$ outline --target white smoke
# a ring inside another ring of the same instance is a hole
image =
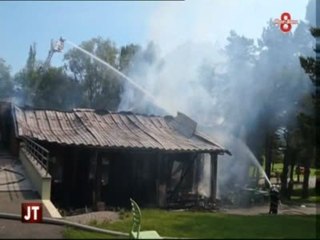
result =
[[[265,50],[255,53],[260,62],[256,65],[246,61],[237,65],[226,56],[224,46],[230,30],[234,29],[248,37],[253,37],[254,31],[245,26],[258,26],[259,30],[254,29],[261,34],[271,18],[278,17],[283,10],[280,6],[276,12],[269,1],[258,2],[253,0],[241,1],[224,1],[201,1],[201,5],[193,1],[169,3],[159,8],[155,13],[150,23],[150,39],[160,46],[163,54],[158,53],[152,61],[143,60],[138,53],[134,69],[129,69],[129,75],[150,92],[162,105],[170,113],[180,111],[188,115],[199,123],[202,129],[216,141],[230,150],[234,156],[219,157],[218,164],[219,191],[223,193],[229,182],[245,183],[248,179],[248,166],[252,164],[252,157],[245,145],[234,140],[234,136],[245,141],[248,135],[258,128],[260,120],[268,118],[271,113],[280,113],[285,120],[286,111],[293,111],[296,107],[295,103],[309,90],[308,82],[299,64],[298,56],[292,57],[289,62],[286,57],[280,58],[286,54],[303,53],[303,48],[299,49],[293,44],[285,46],[281,49],[269,50],[269,55],[265,55]],[[166,114],[154,107],[140,94],[127,85],[124,90],[119,110],[130,110],[152,114]],[[276,46],[278,39],[287,37],[290,44],[292,35],[285,36],[277,28],[269,41]],[[274,92],[278,85],[288,84],[288,92]],[[255,24],[252,22],[255,17],[249,19],[248,8],[256,14],[261,13]],[[240,63],[243,56],[242,49],[233,49],[233,54],[238,57]],[[208,181],[204,181],[200,188],[207,196]],[[303,19],[307,1],[300,1],[303,7],[299,13]],[[273,9],[273,13],[266,16],[264,9]],[[258,133],[255,140],[261,144]],[[281,74],[283,81],[279,83],[279,78]],[[283,6],[289,1],[282,1]],[[295,79],[287,79],[292,77],[292,71]],[[283,55],[279,55],[279,51],[283,51]],[[311,37],[305,39],[310,42]],[[269,121],[278,121],[273,118]],[[279,94],[284,96],[279,99]],[[205,169],[210,169],[207,165]]]

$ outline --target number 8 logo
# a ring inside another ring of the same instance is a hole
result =
[[[281,20],[280,29],[284,32],[288,32],[290,31],[292,27],[291,20],[291,15],[288,13],[286,12],[281,15]]]

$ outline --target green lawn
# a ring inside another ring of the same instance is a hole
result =
[[[161,236],[200,238],[304,238],[316,238],[316,216],[298,215],[279,215],[273,216],[269,215],[249,216],[229,215],[218,213],[190,212],[172,212],[161,210],[142,210],[143,217],[142,230],[156,230]],[[131,225],[131,215],[127,212],[122,220],[112,223],[104,223],[96,226],[113,230],[128,232]],[[66,238],[110,238],[110,236],[67,228],[64,234]]]
[[[287,202],[293,204],[311,203],[320,203],[320,196],[316,194],[316,192],[315,188],[313,188],[309,189],[309,197],[306,199],[301,199],[301,194],[302,190],[301,188],[298,188],[294,189],[290,200]]]
[[[275,163],[273,166],[273,171],[271,171],[275,173],[276,171],[281,172],[282,172],[283,167],[283,163]],[[316,170],[318,169],[314,168],[310,168],[310,176],[316,176]],[[297,176],[294,170],[294,177],[295,181],[297,178]],[[300,175],[300,178],[303,179],[303,175],[304,174]]]
[[[316,216],[298,215],[282,215],[272,216],[268,215],[248,216],[230,215],[219,213],[189,212],[178,212],[159,210],[149,210],[142,210],[143,219],[142,226],[142,230],[156,230],[162,236],[198,238],[292,238],[299,238],[303,239],[310,238],[316,238],[316,222],[318,225],[320,221],[316,221]],[[93,224],[92,225],[103,228],[124,232],[129,232],[131,225],[131,216],[130,212],[125,212],[122,216],[122,220],[113,223]],[[98,238],[115,238],[114,236],[77,230],[72,228],[66,228],[64,234],[65,238],[75,239]],[[320,202],[320,197],[316,195],[314,189],[310,189],[310,198],[302,200],[300,197],[301,193],[301,185],[294,189],[292,199],[289,201],[294,204],[301,203]],[[273,172],[277,171],[282,172],[282,163],[274,165]],[[311,176],[315,176],[315,169],[311,169]],[[296,180],[296,175],[293,176]],[[301,175],[301,180],[304,178]]]

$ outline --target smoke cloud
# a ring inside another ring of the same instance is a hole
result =
[[[160,46],[162,51],[156,51],[152,61],[141,58],[142,53],[138,53],[135,60],[134,68],[128,70],[130,76],[151,93],[169,113],[183,112],[198,122],[200,128],[215,141],[232,151],[233,156],[225,156],[219,157],[218,164],[219,168],[218,172],[219,190],[221,194],[228,191],[230,186],[235,183],[245,185],[248,181],[248,166],[254,163],[259,156],[254,156],[245,143],[249,141],[258,145],[262,143],[261,135],[251,133],[260,130],[261,122],[265,121],[285,123],[294,117],[298,107],[298,103],[304,95],[310,91],[310,84],[299,64],[298,54],[313,54],[307,46],[312,46],[313,42],[312,37],[307,35],[308,25],[295,26],[293,34],[284,35],[276,26],[268,30],[268,21],[273,17],[269,15],[264,19],[259,19],[256,25],[260,28],[261,40],[248,40],[253,47],[251,50],[252,56],[246,57],[244,47],[246,43],[242,35],[249,38],[253,36],[252,30],[247,27],[252,19],[246,17],[249,9],[258,13],[262,10],[263,6],[258,10],[258,1],[211,1],[206,5],[188,1],[184,4],[176,2],[170,6],[159,8],[150,24],[150,39]],[[124,90],[119,110],[130,110],[143,113],[164,115],[166,113],[150,104],[147,99],[128,85]],[[238,39],[239,47],[235,43],[231,49],[226,48],[228,37],[232,28],[241,33]],[[200,188],[204,195],[208,195],[209,180],[205,177]],[[299,14],[304,17],[307,1]],[[183,16],[192,14],[188,21],[182,21]],[[270,7],[268,1],[264,1],[265,8]],[[209,160],[203,160],[206,164],[205,169],[210,169],[207,165]],[[239,11],[235,11],[231,7],[235,7]],[[205,170],[204,177],[209,173]],[[249,134],[254,139],[248,139]]]

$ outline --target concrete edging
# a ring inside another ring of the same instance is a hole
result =
[[[32,184],[40,195],[41,197],[41,201],[48,211],[51,217],[56,218],[62,218],[61,214],[59,212],[51,201],[51,178],[50,174],[47,174],[45,170],[41,167],[31,155],[27,153],[27,152],[24,148],[20,148],[19,154],[19,158],[23,165],[29,178],[30,179]]]
[[[128,233],[121,232],[105,229],[100,228],[86,225],[78,223],[71,222],[64,219],[57,219],[45,217],[43,217],[43,223],[49,224],[60,225],[68,226],[78,228],[78,229],[90,231],[103,233],[112,235],[116,236],[129,237]],[[6,213],[0,212],[0,218],[8,219],[13,220],[21,220],[21,216],[17,214]],[[189,238],[183,238],[175,237],[161,236],[161,238],[166,239],[191,239]]]
[[[29,178],[30,178],[31,182],[36,189],[37,191],[40,195],[42,200],[45,199],[50,200],[51,196],[51,178],[50,174],[46,175],[46,171],[40,167],[40,166],[32,156],[26,152],[26,150],[22,148],[20,148],[19,154],[19,158],[26,171]]]
[[[54,205],[50,200],[42,200],[43,205],[44,205],[52,218],[59,218],[61,219],[62,217],[58,210],[57,209]]]

